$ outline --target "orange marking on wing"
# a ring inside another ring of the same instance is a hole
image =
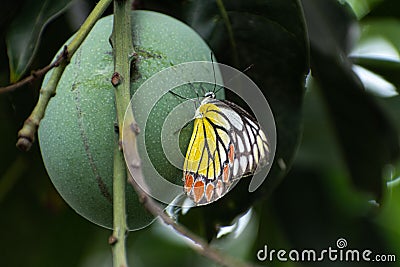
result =
[[[229,166],[227,163],[224,167],[223,172],[223,180],[226,184],[229,180]]]
[[[200,180],[201,181],[196,181],[194,185],[193,192],[194,199],[193,199],[195,203],[198,203],[202,198],[204,194],[204,182]]]
[[[216,190],[217,196],[220,197],[222,196],[224,190],[224,186],[222,181],[220,180],[217,181]]]
[[[190,191],[192,187],[194,182],[194,178],[193,175],[189,174],[186,174],[185,177],[185,190],[186,192],[190,192]]]
[[[232,164],[233,164],[234,158],[234,146],[235,145],[231,144],[228,151],[228,155],[229,163]]]
[[[210,202],[213,196],[214,190],[214,185],[210,183],[209,183],[206,188],[206,197],[208,202]]]

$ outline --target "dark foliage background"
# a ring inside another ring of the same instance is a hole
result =
[[[278,142],[276,158],[272,170],[263,186],[253,194],[248,194],[245,180],[227,197],[205,208],[191,210],[188,214],[179,217],[180,221],[228,253],[246,260],[274,266],[374,266],[374,263],[329,262],[318,263],[302,262],[257,262],[257,251],[267,245],[269,249],[317,249],[336,248],[337,238],[345,238],[352,249],[370,249],[376,254],[395,254],[398,263],[379,263],[383,266],[400,266],[400,180],[399,162],[400,100],[399,96],[400,46],[400,2],[396,0],[307,0],[223,1],[229,19],[224,17],[215,0],[195,1],[136,1],[136,8],[154,10],[168,14],[191,25],[209,44],[220,62],[242,69],[254,64],[247,74],[258,84],[269,101],[277,122]],[[107,241],[110,231],[98,227],[83,219],[65,204],[54,189],[45,171],[37,144],[27,153],[20,153],[15,147],[17,132],[36,103],[41,81],[37,81],[12,93],[0,95],[0,226],[2,230],[0,246],[1,263],[5,266],[111,266],[111,254]],[[59,48],[80,25],[96,1],[61,1],[15,0],[0,3],[0,86],[6,85],[49,63]],[[208,266],[212,264],[196,254],[181,239],[157,222],[146,229],[130,233],[128,240],[130,266]],[[233,233],[217,238],[219,227],[235,223],[242,218]],[[372,79],[373,73],[386,80]],[[304,84],[310,67],[311,73]]]

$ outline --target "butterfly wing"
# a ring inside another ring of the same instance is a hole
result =
[[[218,100],[208,97],[203,100],[195,115],[194,128],[185,159],[184,168],[184,192],[198,205],[203,205],[214,201],[225,195],[236,181],[245,175],[254,173],[258,166],[262,166],[267,164],[269,159],[269,148],[267,140],[258,123],[245,111],[240,107],[231,102]]]
[[[270,151],[268,141],[265,134],[256,120],[247,112],[239,106],[231,102],[225,100],[223,101],[215,100],[221,103],[221,111],[226,113],[230,112],[230,122],[232,126],[231,137],[232,142],[235,146],[235,152],[232,177],[233,180],[241,178],[245,175],[249,175],[254,173],[258,167],[262,167],[268,164]]]

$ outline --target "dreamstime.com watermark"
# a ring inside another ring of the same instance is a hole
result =
[[[283,249],[275,250],[277,249],[269,249],[267,245],[258,251],[256,256],[259,261],[272,261],[276,260],[284,262],[286,261],[301,262],[315,262],[328,260],[329,261],[352,262],[396,262],[396,255],[392,254],[376,254],[372,251],[368,249],[359,249],[347,248],[347,240],[343,238],[338,238],[335,247],[328,246],[330,247],[321,250],[309,249],[298,250],[294,249],[288,251]]]

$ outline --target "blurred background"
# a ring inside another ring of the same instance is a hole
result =
[[[248,194],[246,181],[221,201],[204,208],[197,208],[177,217],[179,221],[228,254],[259,265],[278,266],[375,266],[376,262],[350,262],[325,260],[321,262],[265,260],[257,260],[257,252],[265,248],[292,250],[337,248],[337,239],[347,240],[347,249],[372,250],[371,259],[376,255],[395,255],[396,262],[380,262],[378,266],[400,266],[400,164],[399,160],[400,104],[400,2],[396,0],[293,0],[239,1],[171,1],[144,0],[135,2],[135,8],[154,10],[170,15],[192,26],[212,48],[219,62],[242,69],[255,64],[247,73],[262,89],[271,105],[277,124],[278,144],[275,162],[266,182],[253,194]],[[92,224],[75,213],[59,196],[46,173],[37,142],[28,153],[19,152],[15,146],[18,131],[36,103],[41,82],[37,80],[11,93],[0,93],[0,227],[1,231],[0,254],[2,266],[111,266],[111,251],[107,241],[111,231]],[[0,2],[0,86],[5,86],[48,64],[62,45],[80,26],[97,1],[88,0],[62,1],[15,0]],[[130,233],[127,240],[130,266],[215,266],[194,252],[183,239],[157,221],[148,228]],[[110,7],[104,15],[113,14]],[[239,101],[228,95],[229,100]]]

